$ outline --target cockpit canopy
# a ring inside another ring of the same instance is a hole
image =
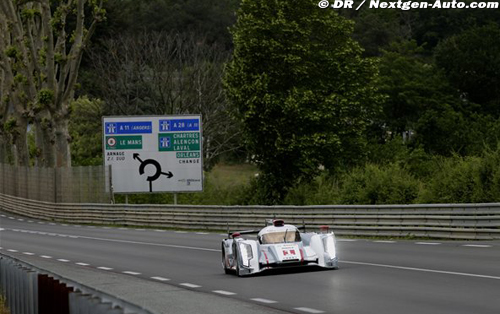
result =
[[[284,225],[279,227],[271,226],[267,227],[261,230],[258,235],[259,242],[262,244],[270,244],[287,243],[300,242],[301,240],[300,234],[299,230],[295,227],[291,225]]]

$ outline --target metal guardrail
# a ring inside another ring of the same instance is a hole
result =
[[[337,235],[350,236],[426,237],[433,238],[466,239],[477,240],[500,239],[500,203],[470,204],[391,205],[347,205],[325,206],[200,206],[178,205],[136,205],[114,204],[65,204],[36,201],[0,194],[0,210],[38,219],[60,221],[79,224],[98,224],[134,226],[148,226],[152,228],[168,228],[210,230],[224,230],[228,227],[232,230],[263,227],[265,219],[275,217],[280,218],[291,224],[305,224],[307,228],[315,229],[322,225],[329,225]]]
[[[86,286],[30,264],[0,253],[0,292],[5,296],[7,304],[12,314],[136,314],[152,314],[151,312],[111,295]]]

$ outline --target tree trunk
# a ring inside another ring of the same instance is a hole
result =
[[[45,167],[55,167],[55,148],[53,144],[54,140],[53,132],[52,127],[49,123],[50,120],[42,120],[42,122],[38,118],[35,122],[35,127],[37,154],[37,162],[38,166]]]
[[[70,141],[71,139],[69,132],[69,123],[68,118],[63,118],[56,121],[55,126],[55,139],[56,161],[56,167],[71,167]]]
[[[3,134],[0,134],[0,163],[4,163],[4,164],[8,163],[8,156],[10,155],[10,151],[9,151],[11,146],[9,144],[8,140],[7,135]]]
[[[18,166],[29,166],[29,157],[27,139],[27,132],[28,122],[26,118],[22,117],[17,117],[17,125],[14,132],[12,136],[12,143],[14,147],[13,151],[14,155],[14,164]]]

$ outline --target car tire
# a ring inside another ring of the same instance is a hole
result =
[[[230,274],[230,269],[228,269],[226,263],[226,259],[224,245],[222,245],[222,264],[225,274]]]

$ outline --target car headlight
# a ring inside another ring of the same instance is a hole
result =
[[[242,258],[242,261],[245,266],[249,266],[250,265],[249,261],[253,258],[253,254],[252,250],[251,245],[243,243],[241,243],[240,246],[240,250]]]
[[[336,252],[335,241],[333,236],[328,236],[324,238],[323,239],[323,243],[325,250],[331,257],[335,257],[336,256]]]

